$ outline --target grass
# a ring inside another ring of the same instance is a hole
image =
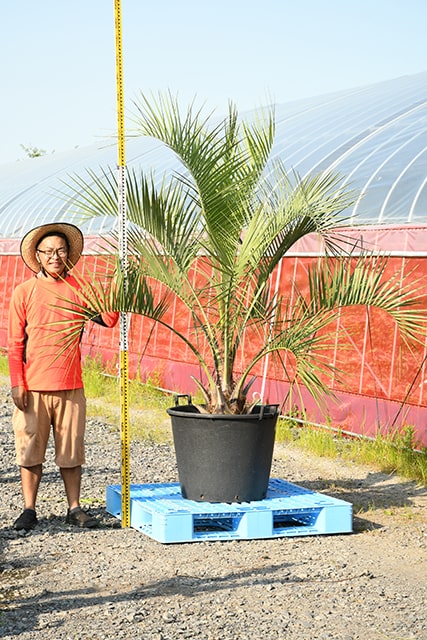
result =
[[[309,452],[321,457],[335,458],[369,466],[386,473],[394,473],[427,486],[427,448],[416,449],[414,427],[408,426],[395,434],[386,436],[379,434],[375,439],[359,438],[350,438],[337,431],[325,428],[315,428],[309,425],[299,425],[294,419],[280,418],[278,423],[276,440]],[[172,442],[170,420],[165,410],[173,404],[170,395],[156,388],[156,380],[143,382],[133,379],[129,383],[129,393],[128,400],[130,433],[131,439],[145,439],[157,442]],[[83,374],[87,404],[87,417],[98,418],[110,424],[112,428],[120,429],[121,415],[119,383],[117,377],[104,374],[100,361],[94,359],[85,361],[83,368]],[[0,354],[0,376],[8,376],[7,358]]]
[[[8,363],[6,356],[2,353],[0,351],[0,376],[4,377],[8,377],[9,376],[9,372]]]
[[[427,447],[417,447],[414,428],[408,425],[398,432],[388,435],[379,434],[374,438],[356,437],[352,438],[334,430],[306,425],[299,426],[296,422],[290,419],[282,418],[278,422],[277,440],[310,452],[318,456],[323,456],[340,459],[370,466],[384,473],[395,473],[405,478],[413,480],[427,486]]]
[[[170,396],[156,388],[155,381],[148,380],[143,383],[137,379],[129,381],[128,396],[129,426],[131,439],[145,439],[157,442],[172,442],[172,437],[169,418],[165,410],[174,404]],[[86,359],[83,368],[83,378],[87,403],[87,416],[100,418],[113,425],[119,426],[121,421],[120,390],[118,378],[112,375],[105,375],[98,359]]]

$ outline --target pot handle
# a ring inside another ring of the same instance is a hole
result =
[[[180,401],[179,403],[180,398],[186,398],[187,400],[187,405],[192,405],[192,400],[191,395],[187,394],[177,394],[173,396],[175,404],[175,406],[180,406]]]
[[[264,405],[261,405],[259,416],[259,420],[263,419],[264,415],[269,415],[276,416],[279,412],[279,404],[268,404]]]

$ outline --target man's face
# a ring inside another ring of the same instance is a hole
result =
[[[37,256],[41,265],[49,276],[55,279],[57,279],[65,270],[68,257],[68,251],[66,243],[62,237],[56,236],[49,236],[42,239],[42,240],[37,248]]]

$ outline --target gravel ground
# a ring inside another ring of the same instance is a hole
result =
[[[101,526],[96,530],[76,530],[64,523],[66,508],[62,483],[49,455],[39,495],[37,529],[23,537],[10,526],[21,510],[19,476],[15,465],[10,419],[13,406],[5,388],[0,388],[0,439],[2,450],[0,510],[0,637],[24,640],[142,639],[153,640],[176,640],[183,637],[207,640],[286,640],[427,640],[426,595],[427,490],[398,477],[382,474],[365,467],[317,458],[283,446],[276,446],[272,475],[353,503],[354,534],[185,543],[163,545],[133,529],[122,528],[119,521],[105,513],[105,486],[120,483],[120,437],[117,430],[95,419],[88,420],[87,463],[83,479],[82,498],[93,514],[100,516]],[[137,483],[177,481],[173,450],[169,446],[140,442],[131,444],[131,481]]]

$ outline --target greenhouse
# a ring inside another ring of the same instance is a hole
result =
[[[354,188],[358,195],[352,208],[342,213],[347,235],[364,248],[390,254],[394,271],[413,272],[415,282],[427,275],[427,72],[372,85],[275,106],[276,134],[273,156],[280,159],[287,168],[303,176],[333,170],[342,175],[342,184]],[[371,436],[380,430],[389,431],[408,425],[414,426],[418,442],[427,446],[426,346],[402,354],[397,348],[397,342],[382,321],[364,310],[361,316],[353,319],[346,346],[346,361],[350,366],[345,384],[331,382],[335,395],[322,410],[312,405],[309,398],[303,398],[306,414],[314,423],[331,424],[343,431]],[[55,221],[73,222],[82,228],[86,238],[84,259],[88,268],[97,269],[97,248],[99,237],[112,231],[105,220],[96,219],[82,225],[81,216],[70,201],[70,180],[73,175],[88,175],[87,171],[97,174],[117,164],[117,151],[114,139],[101,144],[3,165],[0,183],[0,271],[1,303],[0,348],[7,348],[7,317],[10,294],[16,284],[29,276],[19,258],[19,241],[26,231],[40,224]],[[130,318],[130,355],[132,372],[143,378],[155,374],[162,387],[183,392],[182,382],[195,365],[185,348],[178,349],[170,336],[154,330],[139,316]],[[127,142],[127,165],[129,169],[156,170],[161,173],[175,169],[175,158],[159,145],[148,138],[130,138]],[[313,237],[285,256],[277,272],[275,286],[292,293],[311,261],[322,255],[323,248]],[[287,388],[266,361],[258,372],[257,394],[265,401],[283,403],[284,413],[296,409],[286,405]],[[116,332],[104,336],[95,328],[86,330],[83,342],[84,354],[102,353],[113,369],[117,362],[118,338]],[[339,364],[343,346],[337,343],[330,360]],[[381,347],[372,347],[374,336]],[[251,112],[240,115],[250,118]]]

